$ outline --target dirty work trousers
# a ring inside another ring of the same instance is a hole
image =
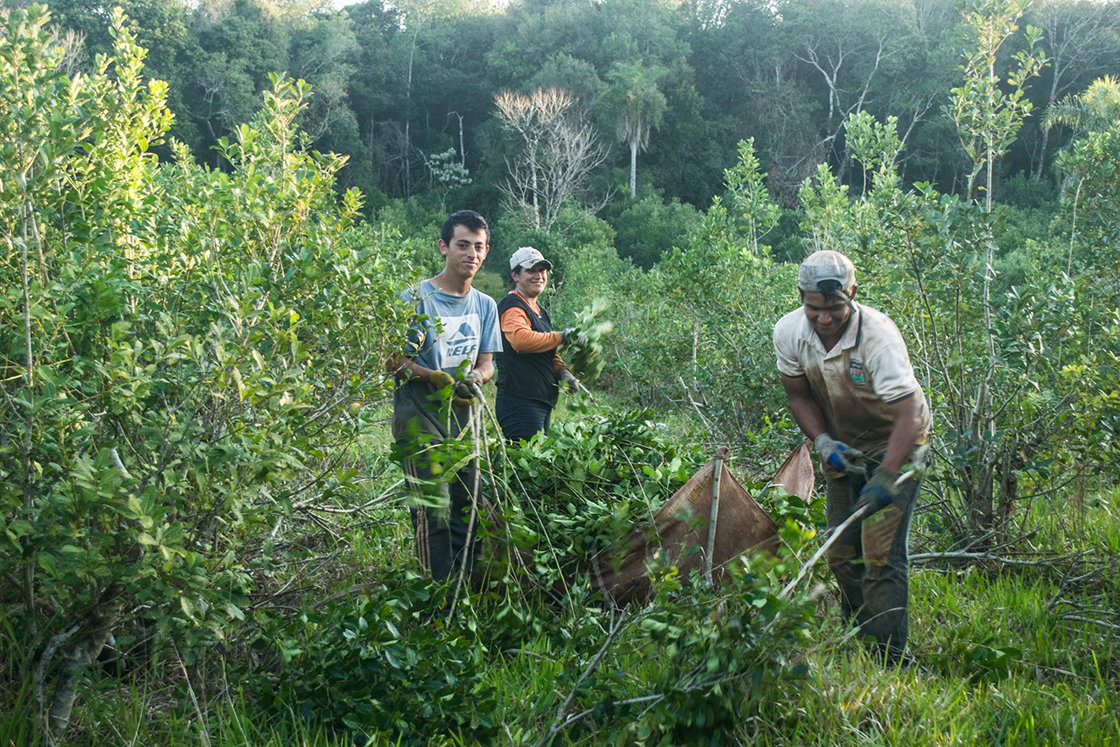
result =
[[[553,408],[548,403],[538,400],[522,398],[508,395],[499,390],[496,400],[495,413],[503,435],[509,441],[529,440],[538,432],[548,433]]]
[[[840,590],[841,608],[845,617],[857,623],[861,634],[873,638],[878,649],[888,662],[895,663],[901,659],[906,646],[908,618],[908,531],[921,480],[914,477],[903,486],[898,500],[869,517],[853,523],[829,549],[827,558]],[[853,513],[859,501],[860,492],[879,464],[881,456],[867,460],[868,475],[827,478],[826,516],[829,529],[837,527]]]
[[[456,407],[440,399],[431,385],[421,381],[411,381],[398,386],[394,394],[393,433],[406,477],[411,488],[419,494],[421,504],[410,509],[418,559],[435,581],[457,578],[465,562],[467,579],[472,574],[478,541],[476,520],[474,533],[470,529],[472,495],[477,483],[478,467],[474,460],[450,477],[440,470],[440,458],[434,448],[445,440],[457,437],[468,424],[471,408]]]

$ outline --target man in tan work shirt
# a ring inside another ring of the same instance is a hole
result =
[[[846,256],[834,251],[819,251],[807,258],[799,268],[798,284],[802,305],[782,318],[775,326],[773,337],[777,363],[792,414],[803,432],[815,442],[827,481],[826,522],[834,529],[867,503],[865,517],[851,524],[829,549],[828,561],[840,588],[842,612],[857,623],[862,634],[872,638],[888,663],[911,663],[906,653],[908,608],[908,531],[921,478],[899,476],[908,462],[917,467],[923,460],[930,427],[930,412],[913,371],[905,343],[895,324],[882,312],[855,302],[856,288],[854,265]]]
[[[503,350],[495,355],[498,368],[496,415],[504,436],[511,441],[528,440],[536,433],[548,431],[552,412],[558,400],[559,385],[563,383],[574,393],[580,384],[560,358],[557,348],[570,338],[577,339],[582,335],[576,330],[554,331],[547,312],[538,305],[538,300],[545,289],[552,264],[534,247],[521,247],[512,256],[510,262],[510,278],[514,287],[497,305]]]

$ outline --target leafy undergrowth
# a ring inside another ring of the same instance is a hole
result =
[[[559,423],[549,436],[507,449],[487,478],[488,492],[501,509],[473,592],[437,587],[400,572],[385,574],[344,601],[292,615],[258,615],[259,632],[251,644],[265,660],[236,675],[255,703],[278,714],[291,711],[312,724],[361,740],[424,744],[435,735],[484,742],[502,738],[535,742],[555,738],[689,742],[712,730],[730,734],[745,715],[805,677],[800,650],[806,640],[813,601],[807,596],[778,594],[810,532],[792,521],[785,529],[786,549],[776,557],[745,558],[734,564],[724,585],[716,591],[697,578],[683,579],[672,565],[654,572],[654,600],[619,610],[595,593],[578,563],[645,523],[661,503],[707,459],[697,450],[675,448],[641,412],[614,417],[594,417]],[[546,661],[544,689],[529,683],[516,688],[519,704],[503,686],[502,672],[534,677],[522,664],[526,659],[535,665]],[[512,704],[521,715],[513,720],[506,711]]]
[[[1010,567],[922,563],[912,570],[911,649],[923,667],[885,671],[836,619],[834,592],[803,591],[786,601],[777,592],[819,544],[820,504],[772,493],[764,503],[785,524],[782,556],[737,562],[727,585],[714,592],[698,579],[688,585],[669,567],[656,569],[654,601],[620,610],[605,604],[569,564],[645,518],[709,456],[703,450],[680,446],[644,413],[559,420],[550,437],[508,451],[487,479],[515,514],[535,498],[511,536],[540,559],[535,586],[526,587],[522,567],[491,557],[479,589],[458,596],[418,579],[410,556],[408,514],[392,502],[352,518],[333,535],[285,545],[276,585],[294,589],[253,610],[243,633],[182,663],[172,647],[121,672],[105,670],[86,682],[82,708],[69,735],[72,744],[198,745],[204,733],[213,745],[486,744],[976,744],[1109,744],[1120,738],[1116,684],[1120,677],[1120,647],[1113,629],[1070,619],[1076,605],[1117,608],[1117,574],[1097,574],[1073,588],[1047,566]],[[1034,516],[1036,548],[1114,558],[1120,538],[1115,495],[1089,501],[1073,532],[1061,511],[1041,505]],[[0,690],[0,744],[33,744],[23,715],[33,708],[33,687]],[[0,667],[11,676],[24,657],[17,628],[4,624]],[[369,494],[393,494],[391,472]],[[559,594],[534,593],[547,580]],[[812,578],[830,583],[823,565]]]

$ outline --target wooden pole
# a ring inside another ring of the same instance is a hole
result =
[[[729,454],[727,447],[721,447],[716,453],[713,461],[712,498],[709,520],[708,535],[704,571],[706,580],[712,585],[712,576],[714,545],[717,531],[719,496],[723,464]]]

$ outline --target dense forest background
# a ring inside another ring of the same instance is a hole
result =
[[[970,164],[945,108],[965,47],[958,5],[950,0],[837,0],[674,2],[639,0],[519,2],[500,7],[480,2],[445,0],[355,3],[339,9],[317,0],[124,0],[120,3],[147,54],[145,73],[168,82],[173,137],[183,140],[200,162],[221,166],[216,145],[259,110],[270,72],[284,72],[315,87],[300,123],[310,148],[348,155],[337,184],[362,189],[370,215],[386,208],[391,198],[420,198],[423,205],[471,206],[497,222],[516,213],[502,191],[526,142],[495,103],[497,96],[560,88],[570,95],[561,116],[592,141],[563,189],[603,215],[617,232],[619,253],[647,267],[684,235],[723,187],[722,170],[735,161],[738,142],[752,137],[771,193],[786,211],[796,211],[799,187],[823,161],[842,183],[859,188],[868,182],[853,156],[842,125],[849,115],[865,111],[877,119],[896,116],[901,140],[900,173],[905,183],[926,182],[949,194],[967,191]],[[1042,128],[1039,113],[1103,75],[1120,73],[1120,5],[1086,0],[1039,0],[1020,21],[1041,29],[1039,46],[1050,60],[1025,93],[1037,114],[1027,119],[1013,147],[998,162],[992,190],[995,200],[1031,209],[1056,197],[1055,155],[1072,136],[1070,127]],[[56,24],[70,32],[68,66],[88,70],[95,55],[111,50],[109,4],[91,0],[61,0],[50,5]],[[793,212],[768,241],[782,257],[802,255]],[[999,49],[1000,68],[1028,44],[1020,34]],[[636,153],[635,199],[626,200],[632,146]],[[508,245],[516,236],[508,230],[496,238]],[[539,119],[529,129],[549,126]]]

